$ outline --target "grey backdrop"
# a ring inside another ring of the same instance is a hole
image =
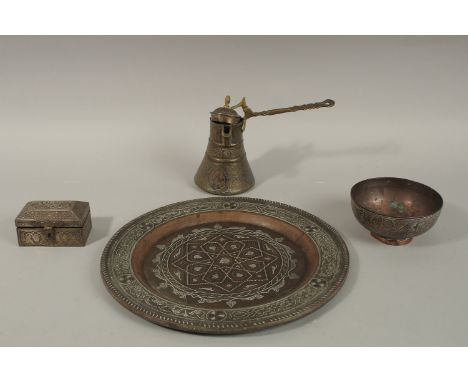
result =
[[[0,37],[0,170],[2,189],[0,201],[0,345],[463,345],[468,345],[468,276],[467,127],[468,115],[468,38],[462,37]],[[254,334],[218,337],[187,334],[155,326],[126,311],[108,295],[99,277],[100,254],[111,235],[122,225],[142,213],[172,202],[208,196],[196,188],[191,180],[206,149],[210,110],[222,105],[226,93],[236,102],[243,95],[254,110],[292,105],[332,98],[337,102],[334,108],[250,120],[245,133],[246,148],[258,185],[245,195],[284,202],[314,213],[339,229],[349,247],[351,264],[348,280],[335,299],[315,314],[287,325]],[[445,203],[439,222],[430,232],[404,247],[389,247],[376,242],[353,218],[349,204],[349,189],[356,181],[375,176],[400,176],[426,183],[442,193]],[[18,248],[13,220],[27,200],[72,199],[90,201],[94,226],[86,248]]]

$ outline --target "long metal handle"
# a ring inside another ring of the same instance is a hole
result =
[[[290,107],[273,109],[259,112],[255,112],[247,106],[245,97],[243,97],[241,101],[237,104],[231,108],[234,109],[240,107],[243,109],[244,115],[244,124],[241,130],[245,130],[245,121],[251,117],[275,115],[284,113],[293,112],[304,110],[316,109],[324,107],[331,107],[335,105],[335,101],[328,99],[321,102],[312,103]],[[225,103],[229,104],[230,99],[227,95]]]
[[[259,112],[253,112],[246,104],[243,108],[245,115],[245,119],[258,116],[266,116],[298,111],[305,110],[315,109],[325,107],[332,107],[336,103],[332,100],[328,99],[321,102],[312,103],[290,107],[273,109]]]

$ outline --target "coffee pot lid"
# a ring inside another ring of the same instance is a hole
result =
[[[215,122],[221,123],[232,124],[237,124],[243,119],[234,109],[229,106],[230,102],[230,97],[226,95],[224,106],[217,108],[211,112],[211,120]]]

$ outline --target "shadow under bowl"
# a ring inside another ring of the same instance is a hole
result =
[[[364,180],[354,185],[351,190],[352,211],[358,222],[369,231],[373,237],[386,244],[393,245],[404,245],[410,243],[413,237],[423,234],[433,226],[439,217],[443,204],[443,200],[439,193],[426,185],[406,179],[389,177],[382,177]]]

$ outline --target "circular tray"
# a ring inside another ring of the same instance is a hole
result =
[[[311,214],[287,205],[258,199],[231,197],[227,198],[208,198],[182,202],[166,206],[142,215],[121,228],[107,244],[101,259],[101,272],[105,285],[115,299],[132,312],[154,323],[179,330],[202,333],[227,334],[253,331],[282,324],[299,318],[316,310],[332,299],[344,282],[348,270],[349,258],[345,243],[331,226]]]

